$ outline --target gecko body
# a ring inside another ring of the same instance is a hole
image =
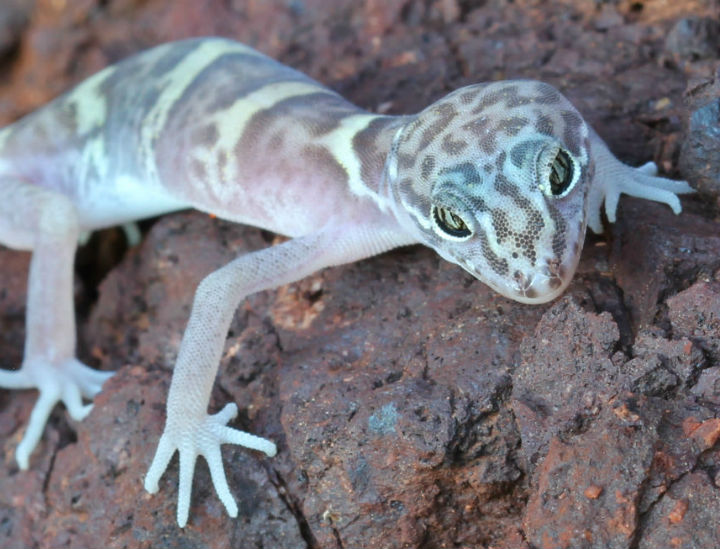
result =
[[[548,84],[532,81],[511,81],[472,85],[453,92],[414,116],[383,116],[364,111],[308,77],[236,42],[213,37],[164,44],[107,68],[44,107],[0,131],[0,244],[33,251],[29,279],[25,357],[19,371],[0,371],[0,388],[38,388],[40,395],[16,455],[21,468],[26,468],[53,405],[62,400],[73,418],[82,419],[92,408],[81,399],[92,399],[110,374],[90,369],[75,358],[75,329],[72,299],[72,264],[79,233],[190,207],[233,221],[254,225],[292,237],[284,243],[240,257],[207,276],[198,287],[177,360],[168,397],[166,425],[144,485],[153,493],[175,450],[180,452],[178,524],[187,523],[194,466],[198,454],[207,459],[216,491],[232,517],[238,510],[226,481],[219,449],[222,443],[239,444],[275,455],[274,443],[225,425],[238,411],[234,403],[209,416],[207,406],[230,321],[240,300],[254,292],[296,281],[324,267],[355,261],[401,245],[425,243],[505,296],[527,303],[543,303],[559,295],[571,280],[580,255],[586,226],[601,232],[600,212],[604,202],[608,220],[614,221],[618,196],[623,193],[663,202],[679,213],[678,193],[692,192],[688,184],[657,177],[652,163],[637,169],[619,163],[566,98]]]

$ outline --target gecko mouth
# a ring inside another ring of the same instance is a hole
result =
[[[529,273],[525,273],[518,271],[514,272],[510,286],[511,292],[510,297],[520,302],[531,304],[538,304],[548,302],[560,295],[566,288],[572,279],[577,263],[577,259],[569,258],[564,262],[554,258],[545,260],[544,266]]]

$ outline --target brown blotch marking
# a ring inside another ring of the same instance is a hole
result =
[[[492,130],[478,140],[478,144],[483,152],[489,155],[494,154],[497,148],[497,137],[496,132]]]
[[[507,95],[507,91],[510,87],[506,87],[499,90],[487,93],[482,97],[476,106],[472,109],[471,114],[478,114],[482,112],[488,108],[497,104],[506,99]]]
[[[421,178],[427,181],[430,177],[435,167],[435,157],[431,155],[428,155],[423,158],[421,165]]]
[[[517,135],[521,130],[529,124],[529,120],[524,117],[511,117],[503,120],[497,123],[496,129],[505,133],[506,135],[513,136]]]
[[[483,232],[479,233],[482,246],[482,255],[490,266],[492,270],[501,276],[507,276],[509,272],[509,266],[508,262],[505,258],[501,258],[490,249],[488,238]]]
[[[511,86],[507,93],[508,95],[506,102],[506,106],[511,109],[521,106],[527,105],[534,102],[534,98],[519,95],[519,91],[518,86]]]
[[[268,141],[268,145],[271,150],[278,150],[282,148],[285,140],[285,136],[283,131],[278,131],[272,135]]]
[[[396,200],[400,203],[404,203],[409,205],[414,209],[420,212],[430,212],[430,202],[428,198],[425,194],[421,194],[416,191],[415,184],[412,178],[407,177],[400,180],[397,185],[393,189],[393,194]],[[423,229],[423,231],[435,240],[437,237],[433,231]]]
[[[205,164],[197,159],[193,158],[190,163],[190,171],[193,177],[201,181],[207,181],[207,173]]]
[[[490,124],[490,118],[487,116],[480,116],[462,125],[461,129],[467,131],[476,136],[484,136]]]
[[[217,165],[220,171],[224,170],[227,165],[227,152],[224,150],[222,150],[218,152],[217,157]]]
[[[393,131],[393,134],[402,122],[395,117],[379,117],[374,119],[362,130],[355,135],[352,140],[352,146],[354,154],[360,161],[360,174],[363,181],[368,185],[373,185],[380,179],[387,155],[387,145],[382,146],[378,143],[380,138],[386,131]]]
[[[552,86],[543,82],[538,82],[536,86],[536,95],[535,100],[538,104],[549,105],[554,105],[560,103],[562,99],[562,95]]]
[[[489,117],[485,116],[481,116],[462,125],[461,129],[465,130],[478,137],[478,144],[486,154],[493,154],[496,149],[496,135],[495,131],[490,129],[490,125],[491,121]]]
[[[498,208],[494,208],[491,213],[491,218],[492,224],[498,244],[502,244],[507,238],[511,236],[512,232],[507,218],[507,214],[502,210]]]
[[[459,139],[454,141],[452,134],[448,133],[443,139],[441,145],[442,150],[450,155],[456,155],[460,153],[467,148],[468,144],[465,140]]]
[[[300,153],[302,157],[308,161],[308,163],[313,163],[317,165],[317,172],[329,175],[333,181],[347,185],[349,178],[348,174],[344,167],[338,162],[333,154],[325,146],[311,145],[307,145],[302,148]]]
[[[448,125],[459,113],[453,104],[443,103],[433,108],[430,112],[439,118],[423,130],[417,151],[419,152],[423,150],[438,137],[439,134],[443,132]]]
[[[536,113],[537,117],[534,126],[537,132],[545,135],[550,136],[554,135],[554,124],[552,119],[550,116],[537,112]]]
[[[562,258],[567,246],[566,234],[567,230],[567,223],[559,210],[550,202],[548,202],[548,210],[553,221],[554,225],[552,248],[554,256],[558,258]]]
[[[521,231],[511,231],[509,228],[509,223],[506,223],[508,236],[512,236],[515,240],[515,246],[522,251],[523,255],[527,258],[534,264],[537,260],[537,253],[535,249],[536,242],[541,230],[546,226],[540,211],[533,207],[531,202],[521,193],[519,189],[506,178],[499,174],[495,179],[495,190],[499,193],[505,196],[509,196],[520,210],[526,215],[526,221],[525,228]],[[553,243],[557,238],[555,235]],[[564,243],[564,234],[562,240]]]
[[[396,156],[398,169],[402,170],[409,169],[413,169],[415,165],[417,157],[415,155],[404,153],[397,151]]]
[[[422,120],[418,117],[406,126],[402,134],[400,141],[402,143],[404,143],[413,141],[415,134],[422,126]]]
[[[192,133],[191,144],[194,146],[202,146],[207,148],[211,148],[215,146],[219,138],[219,134],[217,126],[213,123],[202,126]]]
[[[477,89],[465,91],[459,95],[461,103],[467,105],[471,104],[476,100],[478,96],[482,91],[482,86]]]
[[[582,139],[582,135],[580,130],[584,123],[582,118],[576,113],[572,111],[562,111],[561,116],[565,124],[565,128],[563,136],[566,147],[568,148],[573,155],[579,156]]]
[[[315,134],[326,131],[337,126],[343,117],[358,111],[353,106],[329,92],[318,91],[313,93],[290,97],[257,112],[247,121],[242,134],[235,146],[237,158],[242,158],[252,154],[260,146],[266,147],[270,135],[274,135],[278,126],[285,128],[290,124],[296,126],[298,133],[301,129],[308,133]]]

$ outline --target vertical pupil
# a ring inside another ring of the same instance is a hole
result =
[[[458,229],[462,228],[463,224],[462,220],[455,215],[451,211],[450,215],[452,220],[452,224],[453,228]]]
[[[565,152],[560,150],[552,162],[550,176],[551,191],[553,195],[560,195],[566,190],[572,179],[572,169],[569,158]]]

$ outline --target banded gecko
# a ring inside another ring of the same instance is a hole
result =
[[[676,194],[693,192],[687,183],[658,177],[653,163],[634,169],[617,160],[569,101],[550,85],[535,81],[508,81],[470,85],[449,94],[414,116],[385,116],[366,112],[308,77],[232,40],[202,37],[158,46],[103,70],[44,107],[0,131],[0,244],[31,252],[24,357],[19,371],[0,371],[0,387],[40,391],[15,459],[25,470],[54,405],[62,401],[73,419],[82,420],[91,410],[91,401],[111,374],[94,370],[77,360],[73,291],[73,261],[79,233],[186,208],[195,208],[235,222],[253,225],[291,237],[284,243],[240,257],[210,274],[198,285],[168,394],[166,424],[143,485],[153,494],[174,452],[180,453],[177,522],[187,524],[196,456],[207,459],[215,490],[230,516],[237,516],[237,507],[225,476],[219,445],[229,442],[275,455],[275,443],[227,426],[238,410],[233,402],[211,416],[207,409],[227,331],[237,305],[249,294],[293,282],[325,267],[356,261],[399,246],[422,242],[505,296],[524,303],[542,303],[557,297],[570,282],[579,258],[586,227],[601,232],[601,205],[612,223],[620,193],[665,203],[677,214],[682,210]]]

